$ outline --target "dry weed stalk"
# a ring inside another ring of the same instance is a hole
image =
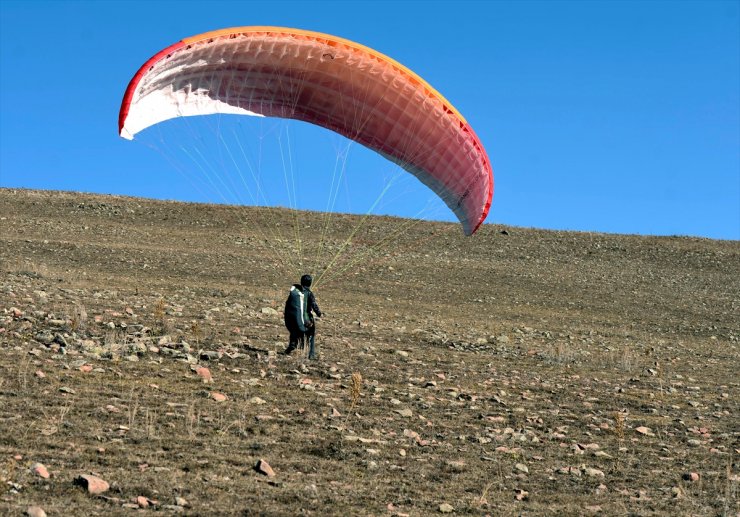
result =
[[[723,517],[731,515],[730,510],[730,505],[732,501],[737,501],[738,492],[737,491],[738,485],[736,481],[733,481],[732,466],[733,468],[733,452],[729,453],[726,469],[725,491],[724,498]]]
[[[139,396],[137,392],[136,394],[135,388],[132,388],[130,394],[129,399],[129,403],[127,409],[128,421],[128,425],[129,429],[133,430],[136,421],[136,417],[138,412],[139,400]]]
[[[190,327],[190,330],[193,336],[194,341],[197,347],[198,346],[199,346],[201,338],[202,338],[202,330],[200,325],[197,321],[193,321]]]
[[[625,347],[622,351],[620,359],[620,365],[621,369],[628,372],[632,370],[634,365],[634,355],[632,351]]]
[[[350,396],[351,400],[350,410],[354,409],[359,401],[361,392],[362,380],[362,375],[358,372],[354,372],[351,376],[350,392]]]
[[[154,326],[156,330],[159,334],[166,334],[167,329],[166,312],[166,304],[164,298],[159,298],[159,299],[154,306],[153,311],[154,322]]]
[[[25,391],[27,387],[28,383],[28,372],[30,368],[31,362],[30,358],[27,355],[20,363],[18,373],[18,382],[21,388]],[[3,383],[0,383],[1,387]]]
[[[76,332],[84,329],[87,319],[87,314],[86,310],[82,304],[76,303],[70,312],[71,313],[70,320],[70,327],[71,331]]]
[[[616,463],[615,467],[619,470],[619,464],[622,457],[622,446],[625,436],[626,414],[620,411],[617,411],[614,413],[615,425],[614,431],[619,443],[619,453],[617,456]]]
[[[76,401],[73,397],[64,405],[58,408],[58,415],[54,415],[52,411],[47,412],[45,409],[41,408],[41,412],[44,417],[35,420],[33,425],[26,427],[24,434],[24,440],[28,432],[38,423],[46,424],[45,426],[39,429],[42,435],[49,436],[56,433],[64,424],[65,418]]]
[[[187,412],[185,418],[186,431],[188,436],[191,440],[195,438],[195,432],[197,427],[198,429],[200,422],[200,412],[196,410],[195,401],[193,401],[188,405]]]
[[[487,498],[489,492],[494,482],[490,482],[484,487],[480,496],[475,499],[476,506],[481,507],[490,505]]]
[[[614,412],[615,426],[615,433],[620,443],[623,442],[625,435],[625,426],[626,418],[625,414],[619,411]]]
[[[148,439],[152,439],[157,438],[156,430],[157,416],[157,412],[146,407],[145,412],[145,421],[147,437]]]

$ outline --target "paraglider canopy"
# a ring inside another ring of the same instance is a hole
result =
[[[175,117],[221,113],[287,118],[304,121],[330,129],[373,150],[407,170],[439,196],[456,215],[467,235],[474,233],[487,216],[493,195],[493,176],[489,159],[479,139],[465,119],[445,98],[414,72],[392,59],[372,49],[345,39],[312,31],[275,27],[241,27],[210,32],[182,40],[156,54],[141,67],[128,85],[119,114],[119,134],[129,140],[145,128]]]

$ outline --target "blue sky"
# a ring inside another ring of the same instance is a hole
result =
[[[740,2],[371,2],[67,2],[1,1],[0,8],[0,186],[100,192],[172,199],[220,201],[189,183],[170,166],[162,152],[117,136],[117,114],[125,87],[140,65],[156,52],[182,38],[215,29],[246,25],[278,25],[326,32],[360,42],[390,56],[417,72],[453,103],[477,131],[493,162],[496,190],[488,222],[556,229],[740,239]],[[283,125],[276,130],[290,140],[297,174],[329,190],[316,168],[328,168],[309,152],[324,153],[327,165],[336,161],[342,142],[323,131]],[[361,179],[394,176],[386,167],[377,175],[363,173],[381,167],[373,154],[353,149],[349,171],[360,171],[340,194],[351,204],[334,206],[364,212],[378,193]],[[407,215],[406,189],[382,201],[379,211]],[[298,207],[318,208],[309,202],[317,197],[300,188]],[[248,128],[245,134],[266,130],[264,124]],[[450,218],[451,214],[436,212],[435,217]]]

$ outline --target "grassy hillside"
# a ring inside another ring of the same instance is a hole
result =
[[[0,189],[0,514],[20,515],[35,504],[51,515],[118,514],[140,509],[191,514],[299,515],[560,514],[657,514],[734,515],[738,512],[740,280],[740,242],[547,231],[486,225],[472,238],[465,238],[457,225],[291,211],[165,202],[113,196]],[[319,361],[279,354],[287,342],[281,311],[288,287],[307,271],[320,275],[326,264],[332,264],[315,291],[326,316],[318,324]],[[73,481],[81,474],[96,474],[111,484],[106,492],[94,496]],[[260,458],[273,467],[274,477],[254,470]],[[32,471],[36,462],[46,466],[48,479]]]

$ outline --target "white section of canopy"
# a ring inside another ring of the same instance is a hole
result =
[[[183,90],[175,90],[171,85],[162,89],[153,91],[144,97],[136,100],[136,109],[131,111],[121,132],[121,136],[126,139],[132,140],[136,134],[146,128],[165,120],[177,117],[214,114],[237,114],[264,117],[263,115],[210,97],[207,90],[197,90],[188,92]]]

